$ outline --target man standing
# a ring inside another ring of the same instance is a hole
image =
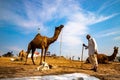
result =
[[[88,34],[86,37],[88,41],[88,46],[84,44],[83,45],[87,50],[88,48],[89,60],[92,65],[92,69],[90,70],[94,70],[96,72],[98,67],[97,56],[97,45],[95,39],[93,38]]]

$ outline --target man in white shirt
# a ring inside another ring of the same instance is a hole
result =
[[[88,41],[88,46],[84,44],[82,45],[87,49],[88,49],[89,60],[92,65],[93,68],[90,70],[94,70],[96,72],[98,67],[97,54],[97,45],[95,39],[93,38],[88,34],[86,37]]]

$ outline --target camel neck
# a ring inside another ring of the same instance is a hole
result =
[[[112,55],[110,55],[115,57],[117,54],[118,53],[114,51]]]
[[[53,37],[49,38],[48,43],[50,44],[57,40],[58,37],[60,33],[60,31],[56,30]]]

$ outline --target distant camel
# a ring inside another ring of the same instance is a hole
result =
[[[21,61],[22,61],[26,58],[27,54],[24,50],[21,50],[19,53],[18,58],[19,56]],[[34,52],[35,57],[34,55],[35,60],[36,60],[39,54],[39,52]]]
[[[114,51],[112,55],[110,56],[108,56],[104,54],[97,54],[98,63],[102,63],[105,64],[109,62],[110,61],[114,61],[115,58],[118,53],[118,47],[115,46],[114,49]],[[89,59],[87,57],[86,62],[87,63],[89,63]]]
[[[25,58],[26,58],[27,54],[24,50],[22,50],[19,52],[19,56],[21,61]]]
[[[63,25],[59,25],[61,26],[55,28],[54,36],[50,38],[46,37],[47,36],[42,36],[38,33],[35,37],[28,45],[27,53],[25,65],[27,62],[28,55],[32,49],[32,53],[31,58],[34,65],[35,65],[33,58],[34,53],[33,55],[34,51],[35,53],[36,48],[41,49],[41,53],[40,64],[42,64],[42,58],[44,54],[44,59],[43,60],[45,63],[45,59],[46,53],[49,47],[49,45],[56,41],[61,31],[64,26]]]

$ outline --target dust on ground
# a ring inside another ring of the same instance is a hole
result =
[[[31,59],[28,59],[27,66],[26,64],[25,66],[23,61],[13,61],[13,63],[10,59],[12,58],[8,57],[7,58],[5,57],[1,57],[0,60],[0,79],[2,78],[6,78],[23,77],[36,76],[51,75],[56,74],[54,75],[69,73],[84,73],[88,74],[92,76],[94,76],[102,80],[119,80],[120,78],[120,62],[111,62],[108,64],[99,64],[98,70],[99,71],[95,72],[89,69],[91,69],[91,64],[86,64],[83,62],[78,61],[74,60],[74,61],[66,59],[63,57],[46,57],[46,62],[51,65],[53,66],[52,69],[44,71],[39,71],[36,69],[39,65],[40,58],[37,58],[36,63],[36,65],[33,65]]]

